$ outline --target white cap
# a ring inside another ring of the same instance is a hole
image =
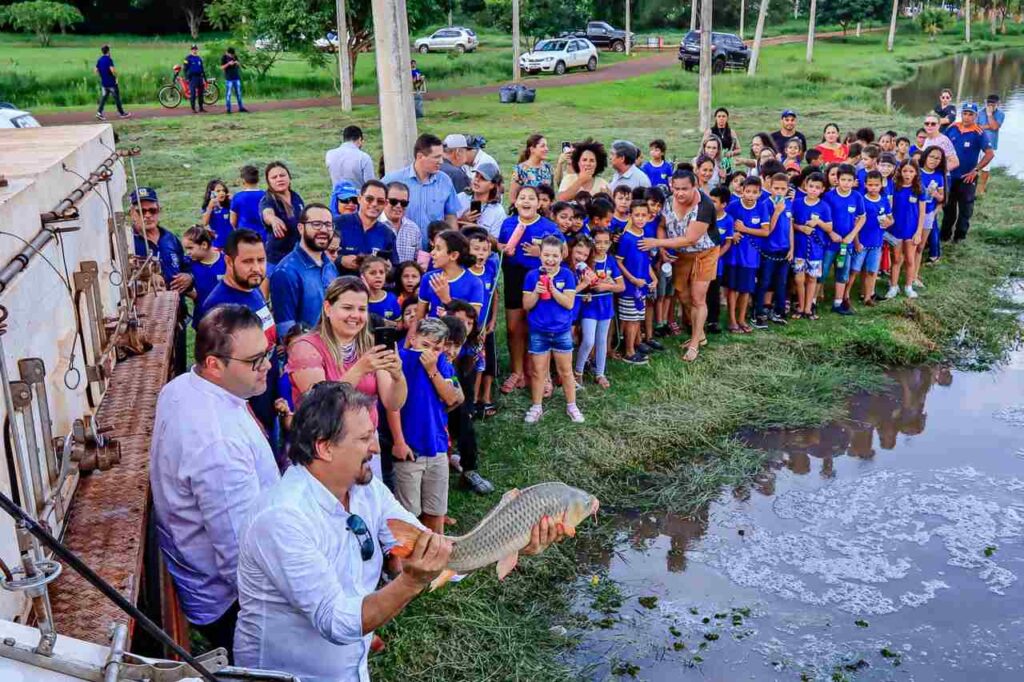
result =
[[[457,149],[464,149],[469,147],[466,136],[462,134],[450,134],[444,139],[443,144],[444,148],[448,150]]]

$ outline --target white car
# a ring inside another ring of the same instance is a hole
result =
[[[28,112],[16,108],[12,105],[7,103],[0,103],[0,129],[36,128],[41,127],[40,123]]]
[[[451,50],[458,53],[473,52],[479,45],[479,40],[475,32],[470,29],[462,27],[450,27],[437,30],[431,36],[416,40],[413,48],[423,55],[432,51],[446,51]]]
[[[335,53],[338,49],[339,43],[337,34],[334,32],[329,32],[322,38],[316,39],[314,42],[314,47],[321,51]]]
[[[540,41],[529,53],[521,55],[519,65],[522,72],[532,74],[543,72],[551,72],[560,75],[573,68],[585,68],[589,71],[597,70],[598,63],[598,50],[590,41],[584,38],[558,38]]]

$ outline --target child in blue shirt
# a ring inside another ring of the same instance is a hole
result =
[[[479,314],[480,336],[482,340],[483,367],[477,374],[474,390],[475,416],[480,418],[493,416],[498,411],[491,400],[491,391],[494,379],[497,373],[497,355],[495,339],[496,311],[497,307],[495,298],[500,264],[500,258],[493,253],[494,244],[493,239],[484,228],[474,228],[464,231],[470,243],[470,252],[476,260],[475,264],[469,268],[469,272],[480,279],[484,292],[484,302]]]
[[[667,148],[665,141],[661,139],[655,139],[650,142],[649,147],[649,160],[642,165],[641,169],[648,178],[652,188],[668,188],[673,169],[672,164],[665,159]]]
[[[208,183],[203,201],[202,225],[212,230],[215,236],[213,246],[218,249],[223,249],[229,235],[233,228],[230,217],[231,198],[226,184],[217,178]]]
[[[426,316],[439,317],[444,316],[444,304],[455,298],[466,301],[476,307],[479,312],[482,308],[484,301],[483,285],[479,278],[468,272],[467,268],[475,264],[476,260],[469,250],[469,241],[463,234],[455,230],[445,230],[434,238],[431,254],[434,269],[427,272],[422,279],[419,291],[419,305],[417,313],[420,320]]]
[[[902,270],[905,277],[904,293],[909,298],[918,298],[913,286],[917,276],[917,248],[922,236],[927,204],[927,197],[922,190],[920,175],[917,165],[911,161],[900,166],[898,172],[893,214],[894,221],[888,233],[895,242],[893,246],[893,259],[889,288],[886,294],[888,300],[899,294],[899,276]]]
[[[530,386],[532,403],[523,420],[530,424],[538,422],[543,413],[542,403],[545,386],[549,379],[549,369],[552,355],[565,392],[568,416],[574,423],[581,423],[585,420],[576,403],[576,385],[573,374],[572,357],[573,345],[572,330],[576,290],[576,277],[562,262],[563,242],[556,237],[548,236],[543,239],[540,249],[541,266],[527,273],[523,286],[523,305],[526,310],[529,329],[528,350],[533,371]]]
[[[576,377],[581,380],[586,363],[593,350],[594,356],[595,382],[604,389],[610,388],[610,383],[605,375],[608,346],[606,341],[611,323],[615,316],[614,295],[624,290],[623,276],[615,259],[609,255],[612,244],[610,231],[606,228],[599,228],[594,233],[592,254],[582,278],[586,286],[577,296],[581,301],[581,340],[576,363]]]
[[[259,188],[260,172],[256,166],[246,165],[240,169],[240,177],[243,187],[232,196],[230,206],[230,222],[233,229],[248,229],[257,232],[266,243],[267,238],[266,229],[263,223],[259,207],[264,195],[264,190]]]
[[[863,197],[859,192],[854,191],[856,184],[856,171],[851,164],[840,164],[837,170],[837,186],[825,194],[825,202],[829,205],[832,215],[832,231],[830,235],[831,243],[827,244],[824,254],[822,280],[827,277],[834,263],[836,267],[835,290],[832,311],[842,315],[854,315],[850,302],[847,284],[849,278],[851,262],[849,255],[853,243],[865,220]]]
[[[797,311],[792,315],[796,319],[818,320],[814,307],[818,280],[822,277],[824,247],[832,231],[832,216],[830,207],[822,198],[827,181],[823,173],[815,172],[808,175],[803,186],[804,196],[796,201],[793,206],[794,246],[793,270],[797,296]]]
[[[711,190],[709,194],[716,207],[716,224],[721,240],[720,250],[717,268],[717,279],[725,295],[727,306],[728,328],[733,331],[738,328],[735,305],[737,297],[729,287],[729,279],[734,260],[733,246],[736,240],[736,234],[734,226],[735,220],[725,211],[732,199],[732,195],[727,185],[723,183]],[[712,322],[717,323],[717,318],[712,318],[710,312],[712,306],[709,302],[709,318]]]
[[[630,218],[630,208],[632,201],[632,191],[630,187],[626,185],[620,185],[614,188],[613,193],[614,210],[610,225],[613,236],[621,234]]]
[[[384,320],[391,326],[397,326],[401,319],[401,307],[396,296],[391,292],[385,289],[389,267],[389,262],[380,256],[366,256],[360,263],[360,275],[369,290],[368,313],[377,315]]]
[[[788,174],[778,173],[769,178],[766,183],[771,193],[771,204],[772,214],[769,225],[769,232],[763,243],[759,271],[755,312],[756,321],[763,326],[768,319],[777,324],[786,324],[785,309],[789,269],[793,256],[793,238],[792,205],[787,197],[790,187]],[[773,304],[773,310],[769,318],[765,309]],[[790,141],[795,143],[799,148],[799,141]]]
[[[644,228],[650,219],[650,211],[646,201],[632,201],[629,210],[629,220],[620,238],[616,254],[616,259],[625,281],[623,293],[618,297],[618,312],[624,339],[624,352],[623,361],[632,364],[648,364],[647,355],[642,349],[640,323],[646,319],[646,297],[656,289],[656,280],[652,264],[652,252],[640,249],[639,242],[645,238]]]
[[[747,324],[746,317],[751,295],[755,292],[757,274],[760,263],[760,256],[756,240],[769,234],[773,211],[768,207],[772,204],[761,201],[761,180],[756,177],[748,177],[743,182],[741,196],[730,203],[726,210],[733,219],[733,226],[738,239],[734,248],[735,252],[732,275],[727,287],[735,294],[736,327],[729,330],[740,333],[751,333],[754,329]]]
[[[918,262],[920,263],[927,245],[929,249],[929,260],[933,262],[938,259],[939,251],[938,245],[939,235],[937,231],[932,234],[935,227],[937,208],[943,205],[945,197],[946,171],[946,159],[944,151],[938,146],[932,146],[923,152],[920,159],[921,185],[928,198],[925,207],[925,218],[921,243],[918,249]]]
[[[197,326],[200,317],[197,313],[201,310],[206,299],[223,278],[226,271],[226,262],[221,251],[212,246],[213,238],[212,230],[201,225],[197,225],[190,228],[183,234],[182,245],[191,264],[190,271],[194,279],[194,286],[186,295],[194,300],[192,326]]]
[[[864,272],[864,279],[862,289],[862,302],[869,307],[876,305],[874,292],[877,275],[881,262],[881,256],[884,243],[883,236],[892,223],[892,213],[888,198],[883,194],[884,178],[881,171],[870,171],[865,180],[866,193],[864,198],[865,214],[865,222],[854,243],[851,266],[851,276],[848,286],[849,290],[853,290],[858,272]]]

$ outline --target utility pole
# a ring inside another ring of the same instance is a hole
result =
[[[756,74],[757,65],[763,34],[765,19],[768,10],[769,0],[761,0],[750,61],[748,65],[748,77]]]
[[[745,10],[745,4],[746,0],[741,0],[740,3],[739,33],[740,40],[744,39]]]
[[[697,6],[698,0],[692,0],[691,5],[690,32],[696,29],[697,21]]]
[[[414,106],[406,0],[371,0],[374,29],[375,55],[378,84],[382,142],[386,173],[411,165],[417,132]]]
[[[338,58],[341,107],[343,112],[352,112],[352,74],[350,62],[348,33],[345,0],[336,0],[336,14],[338,49]]]
[[[628,57],[631,53],[631,39],[630,35],[631,27],[631,0],[625,0],[625,53]]]
[[[712,24],[713,0],[701,0],[701,19],[699,77],[699,127],[702,132],[710,127],[711,117],[712,85]]]
[[[965,0],[964,10],[965,26],[965,42],[970,43],[971,41],[971,29],[972,11],[971,0]]]
[[[896,27],[898,12],[899,0],[893,0],[893,4],[890,23],[887,45],[887,51],[893,51],[894,47],[894,42]]]
[[[519,83],[521,70],[519,65],[520,55],[520,15],[519,0],[512,0],[512,29],[513,51],[513,83]]]
[[[809,17],[806,52],[806,59],[807,63],[811,63],[813,58],[814,41],[815,39],[816,8],[817,0],[810,0],[809,13]]]
[[[449,28],[453,26],[453,0],[449,0],[448,13],[448,26]]]

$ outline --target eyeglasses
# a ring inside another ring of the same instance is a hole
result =
[[[358,197],[352,197],[344,199],[339,198],[338,203],[349,205],[353,205],[358,203]]]
[[[356,536],[360,543],[360,549],[361,557],[364,562],[370,560],[374,555],[374,541],[365,522],[360,516],[351,513],[346,522],[346,528]]]
[[[325,231],[329,229],[333,231],[333,222],[329,221],[308,221],[304,223],[305,226],[310,227],[317,231]]]
[[[401,206],[403,208],[407,208],[411,202],[408,200],[403,200],[391,198],[387,198],[387,202],[390,206],[395,207]]]
[[[224,355],[215,356],[225,360],[233,360],[244,363],[248,363],[252,371],[257,372],[266,362],[267,366],[271,364],[275,349],[272,347],[264,353],[254,358],[240,358]]]
[[[378,198],[370,196],[364,196],[363,198],[367,205],[375,205],[384,206],[388,200],[384,198]]]
[[[924,121],[923,125],[926,126],[937,126],[939,122],[935,121]]]

